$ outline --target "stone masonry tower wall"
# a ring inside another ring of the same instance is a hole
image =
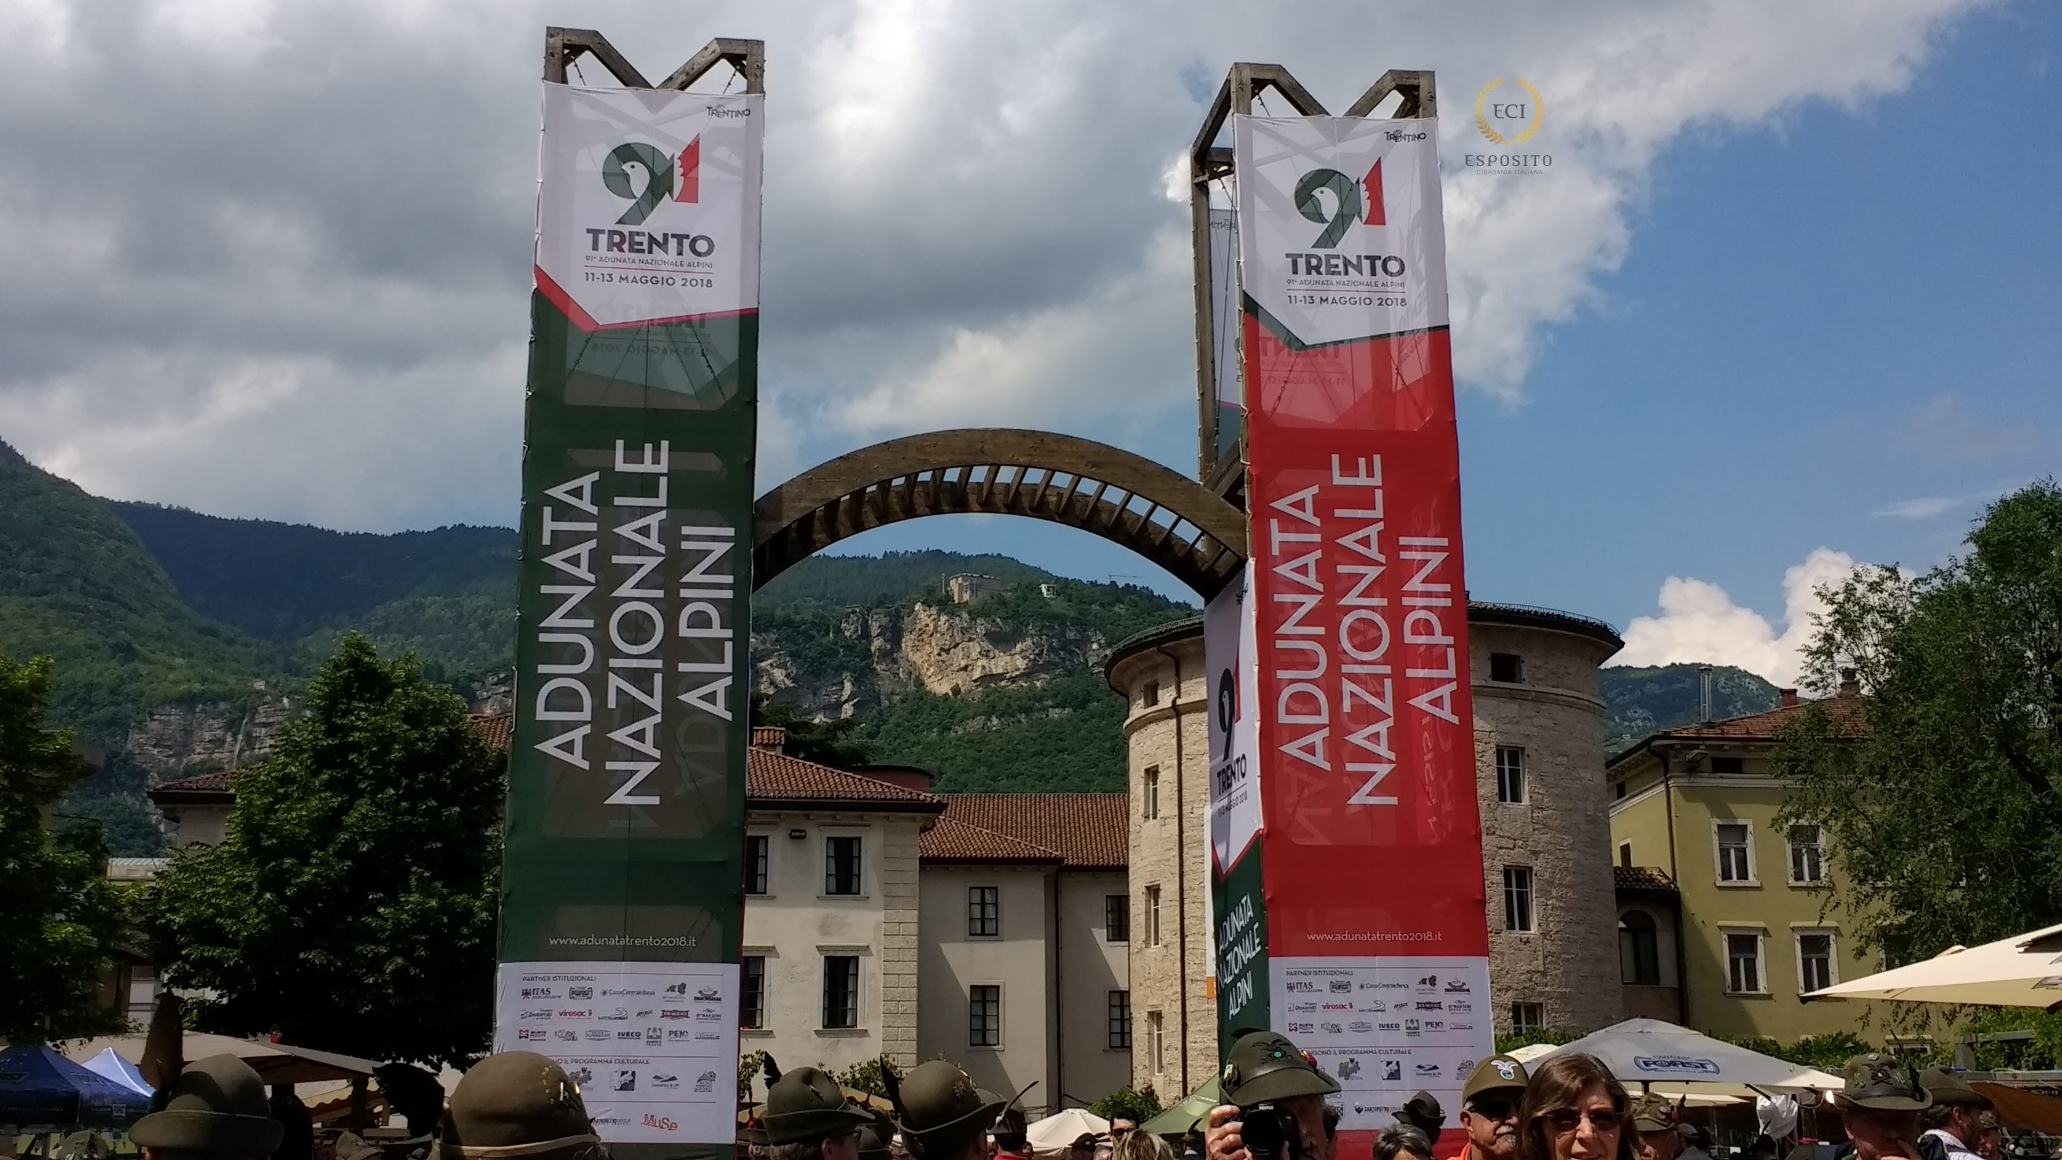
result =
[[[1516,1003],[1545,1026],[1583,1032],[1622,1018],[1616,930],[1597,667],[1621,647],[1617,635],[1601,621],[1544,610],[1477,604],[1470,607],[1478,789],[1483,829],[1495,1026],[1509,1031]],[[1219,1064],[1215,1004],[1203,942],[1208,923],[1207,708],[1201,621],[1196,619],[1165,626],[1119,645],[1105,670],[1111,686],[1127,698],[1131,928],[1129,967],[1134,1083],[1174,1100],[1214,1074]],[[1531,932],[1506,930],[1505,868],[1531,871]],[[1500,802],[1498,748],[1523,771],[1519,801]],[[1153,897],[1158,896],[1158,941],[1153,927]]]
[[[1587,1032],[1623,1018],[1606,787],[1603,778],[1603,702],[1599,693],[1598,666],[1621,647],[1615,632],[1599,621],[1540,610],[1476,604],[1469,613],[1480,812],[1482,823],[1493,998],[1497,1031],[1508,1032],[1519,1012],[1546,1027]],[[1529,916],[1522,899],[1507,899],[1507,870],[1516,888],[1530,880]]]

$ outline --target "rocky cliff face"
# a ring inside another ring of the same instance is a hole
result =
[[[917,601],[907,608],[850,609],[831,625],[763,616],[755,626],[753,647],[758,693],[822,720],[839,719],[866,712],[884,701],[916,689],[940,696],[974,693],[993,688],[1037,686],[1062,675],[1093,671],[1108,653],[1108,642],[1098,633],[1069,626],[1017,631],[979,613],[979,606],[963,607]]]
[[[128,734],[124,747],[155,782],[204,771],[241,767],[265,756],[274,738],[294,710],[290,697],[267,697],[247,709],[218,704],[162,706],[149,712]]]

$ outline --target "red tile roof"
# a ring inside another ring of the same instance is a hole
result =
[[[1665,871],[1655,867],[1627,867],[1614,865],[1614,888],[1620,891],[1659,891],[1675,893],[1677,889],[1675,882]]]
[[[921,836],[920,857],[923,862],[982,863],[1061,864],[1066,860],[1059,852],[993,831],[961,822],[951,817],[949,811]]]
[[[1125,869],[1128,865],[1128,794],[1060,793],[1052,794],[945,794],[947,819],[1058,852],[1070,869]]]
[[[497,750],[506,752],[511,746],[513,722],[512,714],[500,713],[498,714],[473,714],[469,718],[485,742]]]
[[[155,801],[162,801],[159,795],[166,795],[172,800],[191,800],[219,797],[226,799],[231,791],[232,771],[218,771],[164,782],[154,787],[147,794]]]
[[[1607,766],[1614,766],[1625,759],[1648,748],[1656,741],[1773,741],[1781,730],[1815,708],[1825,711],[1832,719],[1840,736],[1851,740],[1866,735],[1865,699],[1857,693],[1843,690],[1832,697],[1725,720],[1692,724],[1655,732],[1629,749],[1609,759]]]
[[[755,807],[794,807],[800,804],[848,804],[877,809],[907,809],[942,813],[946,804],[940,797],[882,780],[837,769],[768,750],[756,748],[748,750],[748,803]]]

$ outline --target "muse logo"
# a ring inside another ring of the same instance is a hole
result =
[[[602,165],[601,179],[611,193],[632,202],[615,224],[633,226],[640,225],[666,200],[684,203],[698,203],[700,143],[698,135],[681,151],[676,160],[652,145],[635,142],[620,145],[610,152]],[[633,183],[630,167],[641,169],[645,178],[640,189]]]
[[[1300,214],[1310,221],[1322,224],[1326,227],[1311,244],[1316,249],[1332,249],[1338,245],[1352,224],[1379,226],[1387,224],[1381,172],[1381,160],[1377,159],[1372,168],[1358,181],[1336,170],[1323,168],[1310,171],[1299,180],[1294,191],[1294,202]],[[1329,210],[1319,191],[1329,192],[1331,196]]]

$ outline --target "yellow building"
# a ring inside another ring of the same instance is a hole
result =
[[[1724,1036],[1764,1036],[1783,1041],[1843,1030],[1879,1039],[1863,1025],[1869,1005],[1847,1002],[1800,1003],[1799,994],[1881,969],[1879,955],[1857,956],[1852,923],[1835,911],[1825,883],[1831,854],[1819,829],[1781,827],[1775,821],[1787,795],[1771,769],[1778,730],[1806,710],[1792,690],[1782,690],[1782,706],[1766,713],[1661,731],[1607,761],[1612,841],[1618,881],[1621,974],[1628,1014],[1661,1018]],[[1848,728],[1860,728],[1859,690],[1850,683],[1822,705]]]

